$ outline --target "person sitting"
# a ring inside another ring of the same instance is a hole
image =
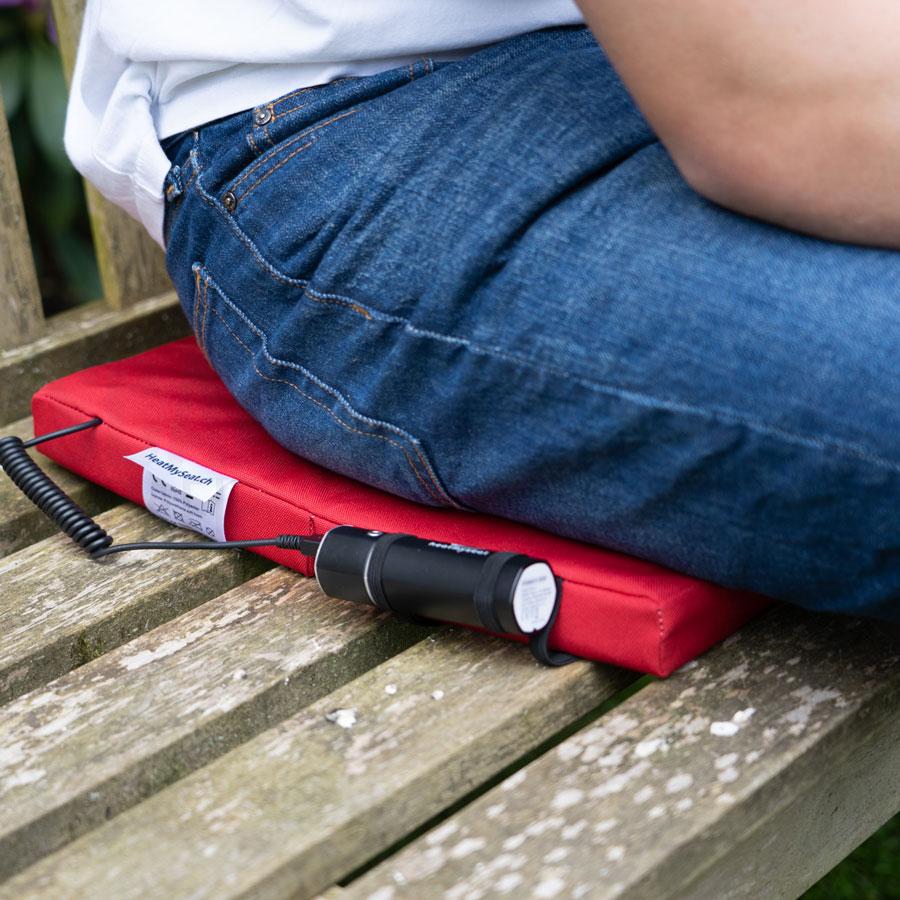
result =
[[[807,3],[632,0],[480,0],[175,4],[88,0],[67,119],[66,147],[74,163],[105,195],[140,219],[165,251],[168,270],[204,353],[234,396],[285,447],[324,466],[422,503],[481,510],[644,558],[692,575],[818,609],[900,620],[900,253],[899,9],[887,0]]]

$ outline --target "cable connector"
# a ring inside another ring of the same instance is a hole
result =
[[[281,549],[298,551],[307,556],[315,556],[318,550],[321,538],[317,536],[287,535],[279,535],[275,542],[275,546]]]

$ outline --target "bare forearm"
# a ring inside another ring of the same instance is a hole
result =
[[[844,0],[733,0],[678,0],[579,0],[590,26],[687,180],[701,193],[729,208],[827,238],[900,248],[900,9],[895,0],[866,0],[852,5]]]

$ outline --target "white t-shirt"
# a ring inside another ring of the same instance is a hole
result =
[[[295,88],[324,83],[341,76],[370,74],[411,62],[425,54],[448,59],[513,35],[553,25],[578,23],[583,20],[572,0],[253,0],[88,0],[71,88],[65,130],[65,149],[76,168],[108,198],[142,222],[162,247],[163,182],[170,165],[159,143],[160,139],[217,118],[266,102]]]

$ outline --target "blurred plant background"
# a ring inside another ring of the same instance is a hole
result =
[[[48,0],[0,0],[0,85],[10,129],[31,242],[46,313],[51,314],[99,297],[101,289],[81,179],[64,154],[63,136],[67,91]]]
[[[0,84],[9,124],[42,295],[49,315],[102,295],[81,179],[64,154],[63,135],[67,92],[48,0],[0,0]],[[804,900],[900,900],[900,816],[896,817],[804,895]]]

